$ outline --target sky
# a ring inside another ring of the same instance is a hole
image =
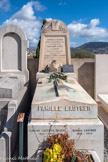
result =
[[[76,47],[88,42],[100,41],[103,42],[108,42],[108,0],[36,0],[38,1],[32,0],[34,1],[26,0],[0,0],[0,28],[2,28],[2,26],[10,24],[14,24],[20,27],[26,34],[29,41],[30,47],[31,48],[36,48],[41,32],[41,27],[43,19],[45,19],[48,21],[52,19],[57,19],[63,21],[67,26],[69,31],[70,41],[70,46],[72,47]]]

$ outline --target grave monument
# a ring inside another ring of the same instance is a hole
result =
[[[15,25],[9,25],[2,27],[0,30],[0,75],[7,74],[11,73],[20,75],[24,76],[24,83],[26,83],[27,82],[29,78],[29,74],[27,68],[27,49],[29,46],[29,44],[26,36],[24,32],[20,28]]]
[[[72,138],[75,142],[75,148],[81,150],[86,150],[95,152],[96,156],[98,160],[97,161],[103,162],[104,135],[104,128],[102,122],[98,118],[98,109],[97,104],[78,83],[75,78],[75,74],[73,73],[66,73],[62,76],[60,76],[56,79],[52,79],[52,77],[56,77],[56,74],[53,74],[53,71],[49,73],[43,73],[43,69],[48,65],[49,69],[52,61],[56,60],[58,66],[56,66],[57,72],[59,66],[63,67],[63,65],[67,65],[71,64],[70,50],[68,29],[64,23],[58,20],[51,20],[44,25],[42,29],[41,40],[41,44],[39,64],[39,71],[36,76],[37,81],[37,85],[32,103],[30,118],[28,125],[28,153],[29,161],[31,161],[31,158],[35,158],[36,162],[42,162],[42,157],[40,152],[45,149],[47,137],[59,133],[63,133],[68,132],[71,140]],[[61,79],[60,77],[64,77],[65,74],[66,80]]]
[[[27,85],[25,86],[29,79],[29,73],[27,69],[27,55],[28,41],[26,36],[24,32],[20,28],[15,25],[6,25],[8,26],[3,26],[0,30],[0,157],[2,161],[2,162],[11,161],[10,159],[11,155],[16,156],[18,156],[17,144],[18,140],[18,128],[17,119],[18,113],[24,112],[25,114],[28,110],[28,100],[29,102],[28,95],[27,96],[28,90]]]

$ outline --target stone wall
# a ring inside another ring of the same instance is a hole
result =
[[[95,78],[95,100],[98,101],[99,101],[98,95],[101,94],[108,94],[108,55],[106,54],[98,54],[100,55],[96,55],[95,60],[95,75],[96,73]]]
[[[91,96],[92,97],[94,98],[94,65],[95,59],[88,58],[78,59],[80,58],[75,59],[77,58],[73,59],[71,59],[71,63],[72,63],[74,67],[74,71],[76,74],[76,78],[77,80],[81,85]],[[30,83],[31,91],[31,96],[33,96],[36,85],[36,74],[38,70],[38,63],[39,63],[38,59],[34,59],[33,57],[28,57],[28,66],[30,81],[29,79]]]
[[[74,71],[76,75],[76,78],[79,83],[88,93],[93,99],[94,97],[94,71],[95,59],[87,58],[82,58],[84,59],[78,58],[74,59],[71,59],[71,63],[72,63],[74,67]]]

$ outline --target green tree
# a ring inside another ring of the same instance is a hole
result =
[[[36,58],[39,58],[40,52],[40,47],[41,35],[39,38],[39,41],[37,45],[36,52]],[[43,19],[43,23],[41,27],[41,31],[44,25],[47,21],[46,19]]]
[[[71,54],[71,58],[94,58],[95,56],[95,54],[90,52],[91,51],[83,50],[74,50],[76,51],[72,51]]]

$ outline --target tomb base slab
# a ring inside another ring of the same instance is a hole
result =
[[[84,149],[94,151],[96,151],[97,154],[102,162],[103,162],[103,151],[105,151],[101,148],[104,148],[104,128],[102,122],[98,119],[79,120],[81,119],[77,120],[64,120],[60,121],[58,120],[50,121],[32,120],[28,125],[28,157],[32,159],[33,160],[32,158],[35,158],[38,151],[40,150],[44,150],[46,146],[46,139],[53,134],[69,132],[68,133],[71,139],[75,141],[75,148],[78,149],[82,150]]]

